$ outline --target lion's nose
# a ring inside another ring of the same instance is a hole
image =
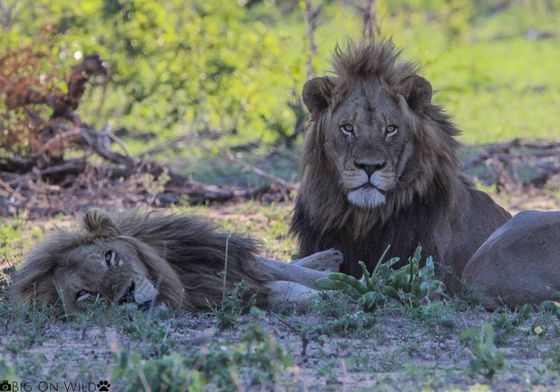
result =
[[[382,169],[386,166],[386,161],[367,162],[361,161],[354,161],[355,166],[360,169],[364,170],[368,176],[370,176],[377,171],[381,170]]]

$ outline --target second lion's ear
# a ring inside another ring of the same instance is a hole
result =
[[[119,235],[119,231],[117,227],[106,212],[96,208],[92,208],[87,211],[83,219],[84,225],[87,231],[88,231],[96,236],[103,237],[108,237],[115,236]]]
[[[432,93],[432,87],[429,81],[417,75],[413,75],[408,77],[401,81],[398,87],[398,93],[403,96],[412,110],[420,110],[426,105],[431,103]]]
[[[334,85],[332,79],[327,77],[316,77],[306,82],[303,88],[302,95],[303,101],[309,111],[312,115],[314,119],[324,110],[328,107],[331,98]]]

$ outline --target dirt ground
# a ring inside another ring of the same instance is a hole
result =
[[[5,380],[20,390],[106,390],[107,384],[98,383],[107,379],[111,391],[132,390],[165,390],[152,387],[153,374],[163,375],[170,368],[157,362],[163,358],[197,358],[195,369],[206,369],[203,389],[324,391],[354,390],[405,391],[430,390],[514,391],[537,390],[560,391],[560,312],[529,309],[514,311],[504,309],[491,313],[468,301],[456,299],[425,304],[414,308],[391,303],[373,313],[364,313],[346,298],[331,295],[318,300],[309,314],[273,314],[262,311],[254,311],[235,317],[230,328],[220,328],[221,310],[200,314],[154,309],[145,313],[131,308],[96,305],[86,314],[64,321],[51,309],[17,309],[5,299],[5,284],[14,265],[44,231],[71,222],[69,217],[30,221],[21,216],[2,223],[4,236],[9,242],[0,255],[1,266],[0,281],[0,381]],[[179,207],[180,211],[204,215],[219,222],[224,228],[256,234],[262,241],[265,254],[284,260],[291,259],[295,244],[287,234],[291,204],[265,205],[253,202],[216,207]],[[555,209],[559,203],[553,194],[525,192],[513,197],[494,196],[513,212],[528,208]],[[140,362],[126,361],[123,356],[136,354]],[[180,378],[175,367],[170,376],[171,380]],[[186,390],[184,386],[166,390]],[[193,370],[185,365],[180,371]],[[254,331],[265,331],[263,337]]]

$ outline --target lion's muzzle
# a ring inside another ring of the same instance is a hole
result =
[[[394,175],[392,171],[387,170],[385,163],[380,169],[368,172],[364,169],[343,171],[342,178],[344,187],[347,191],[347,198],[349,202],[356,206],[364,208],[374,208],[386,202],[386,193],[392,189],[395,183],[394,179]]]

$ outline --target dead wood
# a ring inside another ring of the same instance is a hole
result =
[[[25,208],[50,213],[84,201],[95,203],[109,190],[106,200],[114,200],[116,196],[123,198],[125,203],[170,204],[185,198],[192,203],[225,202],[237,199],[259,198],[271,192],[281,192],[284,196],[292,189],[291,185],[273,176],[268,176],[274,184],[252,189],[244,189],[211,185],[195,181],[165,165],[148,159],[152,155],[160,153],[196,138],[217,139],[219,134],[209,131],[194,135],[184,135],[147,150],[135,158],[129,155],[124,145],[108,128],[99,130],[81,120],[76,111],[85,92],[87,84],[95,77],[108,78],[108,70],[104,61],[96,54],[88,55],[78,64],[73,66],[66,81],[66,92],[45,88],[34,75],[17,75],[20,63],[35,64],[43,54],[38,54],[28,47],[17,53],[10,53],[0,59],[0,65],[12,71],[0,72],[0,97],[4,98],[6,108],[24,115],[25,129],[33,136],[33,148],[22,156],[14,153],[0,155],[0,177],[2,193],[2,204],[8,203],[12,210]],[[82,157],[66,159],[64,154],[71,150],[82,152]],[[97,156],[103,163],[93,166],[90,156]],[[57,203],[55,192],[67,199],[67,203]],[[48,116],[42,115],[38,107],[50,108]],[[157,183],[155,189],[147,189],[150,182]],[[126,192],[137,192],[132,196]]]

